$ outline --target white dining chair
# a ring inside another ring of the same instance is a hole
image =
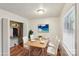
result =
[[[26,36],[24,37],[23,38],[23,47],[28,48],[28,45],[26,44],[28,40],[28,37]]]
[[[28,55],[30,55],[30,48],[27,44],[28,40],[28,37],[26,36],[24,37],[23,38],[23,47],[28,50]]]
[[[58,47],[60,42],[60,39],[59,41],[56,37],[56,39],[53,40],[55,41],[49,42],[47,51],[48,55],[52,56],[56,56],[57,54]]]

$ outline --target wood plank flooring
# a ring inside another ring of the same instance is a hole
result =
[[[31,45],[30,49],[30,53],[31,51],[30,56],[47,56],[47,46],[46,48],[42,48],[32,47]]]
[[[18,45],[18,46],[10,48],[10,55],[13,56],[26,56],[27,55],[28,57],[28,49],[24,48],[20,45]]]
[[[10,48],[10,56],[29,56],[29,50],[25,48],[21,45],[17,45],[17,46]],[[59,48],[58,51],[57,56],[61,56]]]

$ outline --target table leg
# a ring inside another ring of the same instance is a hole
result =
[[[44,56],[44,48],[42,48],[42,56]]]

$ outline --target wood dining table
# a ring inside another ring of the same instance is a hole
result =
[[[48,40],[41,40],[43,41],[39,40],[34,40],[36,41],[28,41],[27,44],[30,48],[29,50],[30,52],[30,56],[47,56],[47,52]]]

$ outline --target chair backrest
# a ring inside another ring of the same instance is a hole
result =
[[[26,45],[27,41],[28,41],[28,37],[26,36],[24,37],[23,38],[23,45],[26,49],[27,46],[28,49],[28,45]]]
[[[24,45],[28,40],[28,37],[26,36],[24,38],[23,36],[23,41]]]
[[[57,51],[60,41],[60,40],[57,36],[56,38],[49,42],[50,43],[52,44],[50,45],[54,45],[54,47]]]
[[[54,41],[56,46],[58,46],[60,42],[60,40],[56,35],[56,39]]]

